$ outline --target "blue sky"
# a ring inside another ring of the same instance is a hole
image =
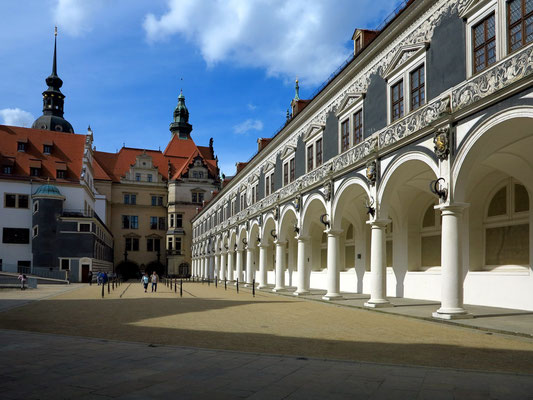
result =
[[[300,98],[308,98],[315,90],[352,52],[351,36],[355,28],[374,28],[399,4],[397,0],[152,0],[28,0],[30,1],[1,1],[0,50],[0,123],[26,126],[41,114],[42,106],[41,92],[46,88],[44,80],[51,72],[54,24],[58,26],[58,73],[64,82],[62,90],[65,95],[65,118],[70,121],[77,133],[84,133],[89,123],[94,132],[97,150],[113,152],[125,145],[130,147],[164,149],[171,136],[168,128],[180,89],[183,89],[193,128],[192,135],[197,144],[206,145],[212,136],[222,172],[229,176],[235,172],[235,162],[248,160],[257,150],[257,137],[271,137],[284,122],[286,111],[294,94],[294,78],[300,78]]]

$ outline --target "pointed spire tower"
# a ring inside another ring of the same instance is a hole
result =
[[[31,128],[74,133],[72,125],[63,118],[64,112],[64,98],[65,98],[60,89],[64,83],[57,74],[57,27],[55,27],[54,48],[52,72],[46,79],[46,84],[48,85],[48,89],[43,92],[43,114],[33,124]]]
[[[173,115],[173,121],[170,125],[170,130],[173,136],[175,135],[181,139],[186,139],[190,138],[190,134],[192,130],[192,125],[188,123],[189,117],[189,113],[187,108],[185,104],[185,98],[183,94],[182,90],[180,90],[180,94],[178,98],[178,104],[175,109]]]

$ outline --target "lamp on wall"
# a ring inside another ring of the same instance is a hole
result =
[[[298,233],[299,235],[300,229],[296,223],[294,226],[294,231],[297,235]]]
[[[441,177],[435,180],[431,181],[429,187],[431,192],[439,197],[440,200],[446,201],[447,197],[447,190],[448,189],[444,188],[441,189],[439,183],[440,181],[445,182],[445,179]]]
[[[270,232],[271,236],[276,240],[277,239],[277,235],[276,234],[275,229],[272,229]]]
[[[375,215],[375,207],[373,207],[374,203],[374,198],[370,197],[370,203],[366,198],[365,201],[365,206],[367,209],[367,214],[371,215],[373,218]]]
[[[320,218],[320,222],[325,225],[326,229],[330,227],[330,222],[328,216],[328,214],[322,214]]]
[[[244,239],[243,237],[242,242],[245,246],[248,244],[248,242],[245,237]]]

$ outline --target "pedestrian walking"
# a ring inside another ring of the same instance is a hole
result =
[[[149,284],[149,278],[147,274],[145,272],[141,279],[141,283],[143,284],[145,293],[147,292],[148,282]]]
[[[89,285],[91,286],[92,284],[93,275],[92,271],[89,271],[88,274]]]
[[[159,280],[159,276],[157,275],[156,271],[153,271],[153,273],[151,277],[152,287],[152,292],[157,292],[157,284]]]
[[[25,283],[27,279],[26,275],[22,273],[20,273],[18,277],[21,283],[21,290],[25,290]]]

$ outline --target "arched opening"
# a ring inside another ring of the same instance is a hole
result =
[[[305,270],[309,277],[308,283],[307,287],[323,289],[327,289],[326,275],[327,269],[327,238],[324,240],[326,226],[321,222],[321,218],[326,212],[325,204],[321,196],[315,195],[307,199],[303,212],[303,220],[301,230],[303,236],[307,238],[308,243],[306,260],[304,260],[305,266]]]
[[[140,279],[141,275],[141,272],[138,264],[132,261],[123,261],[118,264],[115,269],[118,275],[122,277],[123,280],[134,279]]]
[[[294,286],[295,282],[295,273],[297,270],[297,242],[296,237],[297,217],[295,211],[291,208],[287,208],[282,214],[279,227],[279,238],[281,242],[286,242],[285,247],[284,273],[285,277],[284,281],[287,286]]]
[[[264,246],[264,250],[262,250],[266,252],[265,262],[266,278],[266,284],[275,284],[275,253],[274,238],[273,234],[276,235],[276,225],[274,220],[272,216],[268,216],[265,220],[263,226],[261,237],[261,245]]]

